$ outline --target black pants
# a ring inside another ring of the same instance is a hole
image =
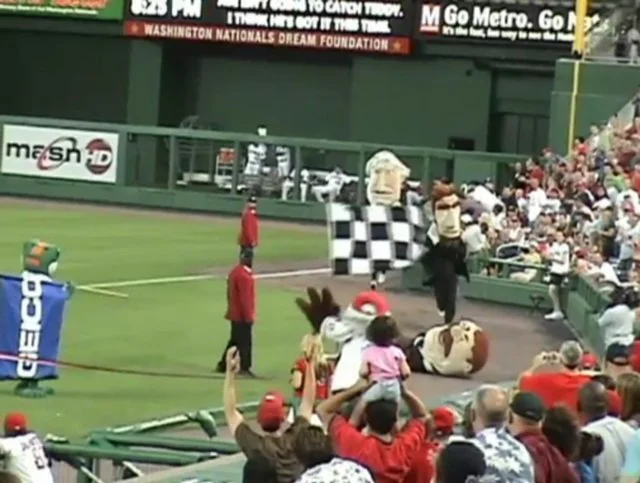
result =
[[[253,324],[239,321],[240,322],[230,322],[230,338],[223,352],[220,360],[217,366],[221,369],[226,369],[226,353],[228,349],[234,346],[238,349],[240,357],[240,370],[250,370],[252,365],[252,328]]]
[[[433,281],[433,285],[434,293],[438,310],[444,312],[444,320],[446,324],[452,323],[456,313],[456,304],[458,284],[458,276],[455,271],[453,264],[447,261],[443,261],[437,264],[434,268],[435,275]]]
[[[255,251],[254,247],[250,246],[241,246],[240,249],[240,257],[242,257],[245,255],[249,257],[251,261],[252,262],[253,262]]]

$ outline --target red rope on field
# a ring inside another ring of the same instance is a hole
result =
[[[156,371],[109,367],[97,365],[78,363],[60,360],[32,359],[18,356],[14,354],[0,353],[0,361],[6,361],[17,362],[21,360],[26,360],[47,366],[55,366],[63,368],[72,368],[91,371],[152,377],[176,378],[185,379],[219,379],[224,376],[217,374],[205,374]]]

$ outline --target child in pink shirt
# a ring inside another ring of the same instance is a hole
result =
[[[394,340],[400,335],[395,320],[388,316],[381,316],[374,319],[367,328],[367,338],[371,344],[363,352],[360,376],[376,383],[368,389],[363,396],[364,403],[382,399],[387,400],[400,401],[402,394],[402,381],[410,376],[411,372],[404,353],[401,349],[393,344]]]

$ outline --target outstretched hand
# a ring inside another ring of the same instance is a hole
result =
[[[240,359],[238,349],[234,346],[227,350],[226,355],[226,370],[228,374],[238,374],[240,367]]]
[[[308,301],[302,298],[296,298],[296,304],[310,323],[315,334],[319,333],[321,324],[327,317],[340,315],[340,307],[335,301],[331,293],[328,288],[324,288],[319,292],[313,288],[307,288]]]

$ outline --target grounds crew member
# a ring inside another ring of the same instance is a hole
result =
[[[4,420],[4,437],[0,439],[0,456],[4,461],[6,471],[18,477],[21,483],[53,483],[54,481],[50,468],[50,464],[45,452],[43,445],[37,435],[28,429],[28,422],[24,413],[8,413]]]
[[[252,328],[256,318],[256,302],[255,279],[252,267],[253,254],[248,251],[242,251],[239,263],[230,272],[227,279],[227,310],[225,318],[230,321],[231,328],[229,341],[221,356],[217,366],[217,372],[226,372],[226,351],[233,346],[237,347],[240,357],[240,374],[252,377],[255,375],[251,372],[252,360]]]
[[[246,252],[253,259],[255,249],[259,243],[259,224],[256,201],[256,197],[252,195],[248,199],[246,206],[242,214],[240,232],[238,238],[238,242],[240,246],[241,255]]]

